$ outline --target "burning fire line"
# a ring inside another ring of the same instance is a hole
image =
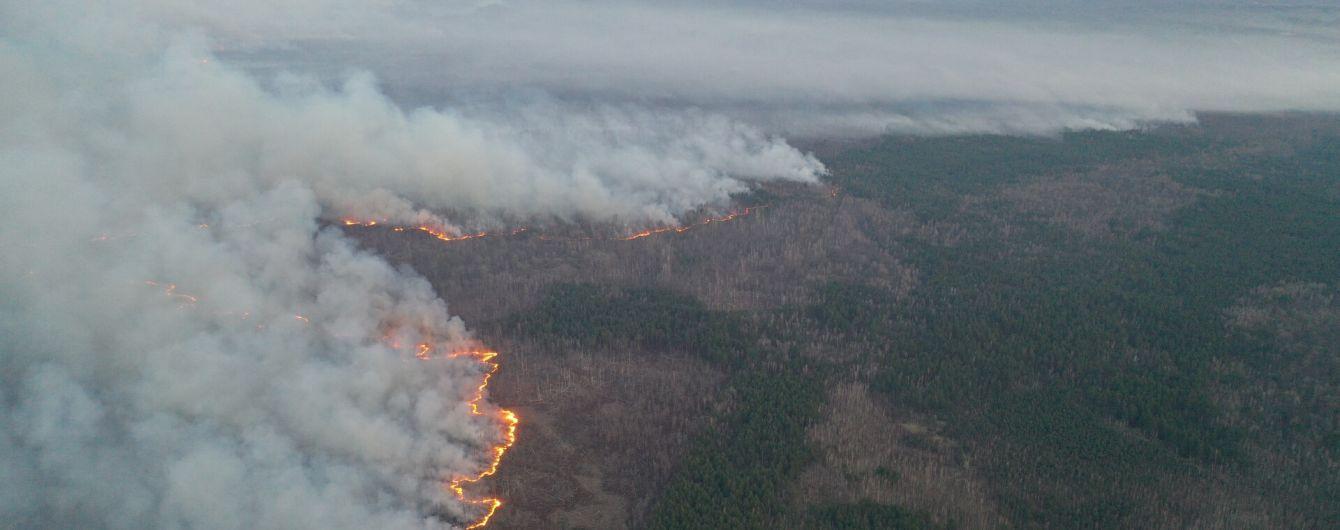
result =
[[[503,503],[502,499],[495,497],[469,498],[464,489],[466,485],[473,484],[497,473],[504,455],[515,443],[519,419],[515,413],[506,409],[498,409],[497,416],[504,426],[503,442],[491,448],[492,457],[486,469],[472,476],[456,476],[447,483],[447,487],[461,503],[485,507],[487,511],[479,520],[467,526],[464,530],[471,530],[486,527]],[[751,214],[767,205],[742,208],[719,217],[709,217],[689,225],[658,227],[619,237],[605,238],[583,238],[609,240],[630,241],[666,233],[682,233],[701,226],[732,221]],[[492,351],[465,351],[451,354],[449,358],[469,356],[486,367],[486,372],[474,395],[468,402],[471,415],[484,416],[478,404],[484,399],[491,377],[499,368],[499,364],[492,361],[498,354]],[[395,232],[420,231],[444,242],[454,242],[487,237],[494,234],[487,232],[482,232],[454,235],[448,233],[445,228],[427,225],[411,226],[396,225],[390,228]],[[374,227],[387,224],[383,221],[346,218],[340,220],[344,226],[359,227]],[[415,357],[422,360],[431,359],[432,343],[419,343],[415,349]],[[529,230],[522,226],[509,232],[514,236]],[[388,334],[392,347],[399,348],[399,341]],[[553,239],[541,234],[540,239]]]
[[[509,410],[499,408],[497,414],[504,427],[503,442],[490,448],[491,459],[485,470],[472,476],[457,476],[447,482],[447,487],[460,502],[471,505],[485,506],[487,510],[483,517],[466,527],[465,530],[472,530],[486,526],[503,503],[502,499],[496,497],[468,498],[464,490],[465,485],[475,483],[496,473],[501,463],[503,456],[515,443],[519,419],[515,413]],[[499,353],[485,350],[466,350],[449,354],[446,358],[470,357],[487,368],[472,398],[467,401],[472,416],[485,416],[478,404],[484,399],[491,377],[499,368],[499,364],[492,361]],[[433,346],[432,342],[420,342],[415,347],[415,358],[422,360],[432,359]],[[382,339],[393,349],[402,349],[402,344],[394,330],[385,332]]]
[[[628,241],[668,232],[680,233],[685,232],[699,226],[703,226],[713,223],[720,223],[732,221],[751,214],[758,209],[765,206],[756,206],[754,207],[747,207],[741,210],[731,212],[725,216],[717,217],[710,217],[702,220],[695,224],[679,226],[669,226],[645,230],[619,239]]]
[[[465,485],[475,483],[496,473],[500,465],[503,455],[515,444],[519,418],[513,411],[499,408],[497,414],[504,427],[503,443],[491,447],[491,459],[486,469],[476,475],[454,477],[446,485],[461,503],[488,507],[482,518],[466,527],[465,530],[473,530],[486,526],[504,502],[496,497],[468,498],[464,490]],[[484,416],[478,404],[484,399],[490,379],[499,368],[499,364],[491,360],[498,356],[496,351],[460,351],[450,354],[447,358],[471,357],[487,368],[473,396],[468,402],[471,415]],[[197,296],[180,292],[176,284],[145,280],[145,285],[161,290],[166,297],[178,301],[179,307],[193,306],[201,300]],[[415,227],[415,229],[426,232],[443,241],[454,241],[482,237],[484,233],[454,237],[428,227]],[[414,356],[423,361],[430,359],[433,348],[432,344],[426,342],[416,345]],[[393,349],[400,349],[400,342],[389,332],[384,338]],[[310,318],[296,313],[293,318],[306,324],[311,324]],[[346,225],[376,226],[377,222],[361,223],[346,221]],[[249,311],[242,313],[241,319],[247,319],[251,315]],[[522,228],[512,232],[516,234],[526,229]],[[396,231],[404,231],[404,227],[396,227]],[[264,328],[258,324],[258,329]]]
[[[398,232],[403,232],[407,230],[414,230],[426,233],[437,239],[447,242],[459,241],[484,237],[489,234],[486,232],[480,232],[472,234],[454,235],[449,234],[443,229],[425,225],[411,227],[401,226],[394,226],[392,230]],[[349,218],[344,218],[342,222],[344,226],[374,227],[383,224],[376,220],[361,220]]]
[[[682,233],[698,227],[714,223],[722,223],[732,221],[752,214],[767,205],[760,205],[733,211],[723,216],[706,218],[692,224],[676,226],[666,226],[648,229],[624,236],[612,237],[600,237],[570,238],[574,240],[609,240],[630,241],[666,233]],[[456,235],[449,234],[443,228],[426,225],[412,226],[403,226],[397,225],[391,227],[394,232],[403,232],[410,230],[426,233],[444,242],[454,242],[487,237],[496,235],[496,233],[482,231],[475,233]],[[385,221],[344,218],[340,220],[344,226],[365,227],[374,227],[386,224]],[[510,235],[517,235],[530,230],[526,226],[511,231]],[[540,240],[560,240],[567,239],[541,235]]]
[[[456,476],[447,483],[447,487],[461,503],[484,506],[487,510],[484,516],[464,529],[471,530],[486,527],[503,503],[499,497],[468,498],[464,489],[466,485],[476,483],[496,473],[506,452],[515,444],[519,418],[513,411],[499,408],[496,414],[504,426],[503,441],[491,448],[491,459],[486,469],[472,476]],[[603,238],[582,238],[592,239],[630,241],[666,233],[682,233],[701,226],[732,221],[751,214],[767,205],[742,208],[719,217],[709,217],[689,225],[656,227],[621,237]],[[470,415],[485,416],[478,404],[484,399],[491,377],[499,368],[499,364],[492,361],[498,354],[492,351],[464,351],[451,354],[447,358],[469,356],[487,368],[469,403]],[[411,230],[425,233],[443,242],[454,242],[487,237],[490,232],[451,235],[444,228],[425,225],[415,226],[393,226],[392,230],[399,233]],[[162,290],[165,296],[178,301],[180,306],[195,305],[200,299],[196,296],[179,292],[175,284],[145,280],[146,285]],[[385,223],[375,220],[341,219],[343,226],[375,227]],[[432,343],[419,343],[415,349],[414,356],[421,360],[431,359]],[[293,318],[307,324],[312,323],[307,317],[296,313]],[[113,237],[106,234],[93,238],[93,241],[108,241]],[[392,347],[399,350],[400,343],[388,334]],[[527,231],[525,226],[509,232],[514,236]],[[242,319],[248,319],[251,312],[242,312]],[[200,224],[198,228],[209,229],[208,224]],[[554,239],[541,234],[540,239]]]
[[[464,485],[475,483],[496,473],[504,455],[515,443],[519,418],[511,410],[499,409],[498,416],[505,428],[503,443],[492,447],[492,459],[487,469],[473,476],[456,477],[449,482],[448,487],[461,503],[486,506],[488,511],[480,520],[466,527],[466,530],[481,528],[487,525],[504,501],[496,497],[488,497],[468,499],[464,491]],[[485,415],[480,411],[479,403],[484,397],[490,379],[500,366],[491,360],[499,354],[492,351],[468,351],[451,354],[450,358],[465,356],[473,357],[480,363],[486,366],[487,370],[473,398],[469,400],[470,414],[478,416]],[[432,346],[422,343],[418,348],[425,359]]]

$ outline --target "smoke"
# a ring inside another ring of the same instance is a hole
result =
[[[819,1],[643,2],[629,0],[468,2],[392,2],[393,8],[363,8],[341,5],[340,16],[311,19],[288,14],[284,2],[162,7],[154,15],[218,29],[224,52],[258,71],[299,66],[335,79],[350,63],[375,71],[398,100],[417,103],[490,100],[536,89],[567,100],[695,107],[741,119],[770,131],[793,135],[986,132],[1035,134],[1085,128],[1126,129],[1153,122],[1192,120],[1195,111],[1340,111],[1340,8],[1317,5],[1291,6],[1242,1],[1179,3],[1128,0],[1099,2],[983,1],[915,2]]]
[[[475,519],[477,508],[462,506],[444,487],[444,480],[478,473],[504,435],[496,420],[470,413],[482,365],[448,353],[479,347],[423,278],[361,250],[327,221],[347,214],[412,223],[481,224],[514,218],[661,223],[700,206],[722,203],[760,179],[816,180],[822,165],[759,130],[704,111],[652,109],[622,104],[577,106],[536,97],[502,109],[404,109],[386,98],[367,74],[351,74],[335,85],[300,75],[257,77],[211,54],[206,36],[125,13],[153,13],[155,4],[43,2],[0,6],[0,214],[0,479],[0,526],[18,528],[445,528]],[[432,348],[428,360],[416,359],[421,343]]]
[[[1195,110],[1340,110],[1340,50],[1333,10],[1180,11],[1165,18],[1105,10],[1095,23],[1080,15],[1001,8],[982,16],[912,1],[888,6],[853,0],[827,11],[807,0],[774,9],[757,2],[720,6],[701,3],[349,0],[202,2],[54,0],[0,2],[0,294],[0,519],[16,528],[443,528],[476,517],[443,488],[443,480],[479,471],[502,436],[496,421],[469,413],[481,366],[446,353],[479,346],[422,278],[360,250],[326,221],[346,216],[460,230],[524,220],[661,224],[772,179],[814,182],[824,167],[774,134],[985,131],[1035,133],[1070,128],[1131,128],[1150,121],[1187,121]],[[430,360],[416,359],[420,343],[431,345]]]
[[[3,314],[5,403],[0,451],[4,521],[20,528],[430,528],[429,513],[463,516],[441,488],[441,479],[482,466],[486,446],[497,438],[493,427],[462,406],[480,373],[473,362],[441,359],[422,362],[378,339],[389,332],[410,343],[431,342],[439,352],[469,347],[469,336],[423,280],[356,250],[338,232],[317,229],[318,204],[309,190],[291,183],[209,212],[176,206],[151,205],[129,236],[91,241],[51,225],[67,221],[51,213],[74,213],[63,191],[88,175],[45,173],[59,179],[50,196],[18,195],[31,200],[49,200],[46,212],[7,200],[4,206],[37,216],[25,223],[8,222],[3,234],[6,248],[29,256],[6,258]],[[46,159],[41,169],[80,162]],[[21,160],[9,151],[2,158],[7,165]]]

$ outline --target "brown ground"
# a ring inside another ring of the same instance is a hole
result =
[[[376,228],[345,228],[367,245],[421,272],[449,304],[451,311],[475,327],[536,305],[549,285],[566,282],[654,286],[690,293],[715,310],[759,310],[806,302],[815,283],[841,279],[876,284],[900,293],[910,289],[917,275],[867,235],[890,229],[900,232],[925,230],[906,215],[884,209],[869,201],[833,195],[823,187],[782,186],[769,189],[779,198],[751,215],[729,222],[704,225],[680,234],[668,233],[635,240],[572,240],[572,232],[552,231],[546,241],[535,230],[518,235],[445,243],[424,234]],[[564,345],[532,343],[510,337],[480,337],[500,353],[501,368],[489,389],[490,400],[517,413],[521,419],[517,443],[505,458],[496,478],[481,486],[508,501],[489,528],[622,528],[644,516],[691,439],[711,426],[717,408],[729,406],[719,394],[725,375],[687,352],[645,352],[630,348],[596,352],[568,351]],[[842,351],[815,346],[814,355],[840,358]]]
[[[900,257],[893,236],[954,246],[963,229],[943,221],[928,221],[823,187],[770,186],[766,206],[746,218],[631,241],[540,239],[538,232],[560,237],[579,235],[573,228],[534,229],[520,235],[443,243],[423,234],[364,228],[346,229],[369,247],[424,274],[457,315],[477,329],[536,304],[548,286],[565,282],[661,287],[691,294],[713,309],[755,311],[808,302],[817,283],[836,280],[880,286],[900,297],[916,287],[921,275]],[[491,401],[515,411],[522,419],[517,442],[495,477],[476,487],[507,499],[490,528],[625,528],[644,517],[694,437],[711,431],[716,412],[731,405],[721,395],[726,375],[688,352],[646,352],[633,347],[576,352],[563,345],[536,343],[514,337],[484,336],[486,343],[501,352],[501,369],[489,390]],[[990,528],[1006,524],[992,489],[1006,486],[985,481],[973,459],[996,452],[990,441],[953,440],[932,420],[876,402],[862,382],[869,367],[853,367],[853,373],[832,382],[826,418],[807,433],[821,458],[795,482],[793,493],[798,503],[869,500],[925,511],[937,522],[953,521],[962,528]],[[989,197],[962,197],[962,209],[997,200],[1069,230],[1078,237],[1102,239],[1161,229],[1168,214],[1201,198],[1203,192],[1176,184],[1151,162],[1137,162],[1028,179]],[[1204,481],[1171,482],[1148,494],[1172,526],[1241,527],[1270,526],[1256,488],[1289,487],[1275,483],[1232,486],[1212,477]],[[1334,302],[1318,310],[1318,297],[1336,296],[1327,286],[1265,286],[1225,317],[1248,328],[1279,314],[1295,315],[1310,337],[1318,335],[1314,320],[1335,325]],[[1336,359],[1333,346],[1300,345],[1300,375]],[[837,361],[855,357],[827,337],[818,336],[801,351]],[[1258,458],[1263,465],[1295,457],[1271,453]],[[1268,330],[1287,339],[1302,332],[1288,327]],[[1287,143],[1266,143],[1259,150],[1288,150]],[[1290,400],[1267,389],[1252,394]],[[1193,504],[1202,510],[1195,518],[1184,513]],[[1278,301],[1296,294],[1301,303]],[[838,152],[844,146],[820,146]]]
[[[954,245],[962,231],[951,223],[918,221],[914,216],[821,187],[775,186],[767,190],[777,198],[748,217],[630,241],[563,239],[583,235],[560,229],[445,243],[420,233],[360,228],[347,229],[367,245],[424,274],[456,314],[474,327],[535,306],[549,285],[567,282],[654,286],[692,294],[713,309],[764,310],[808,302],[814,285],[834,280],[882,286],[897,296],[915,287],[918,272],[884,249],[893,235]],[[623,528],[644,517],[692,438],[708,429],[718,407],[724,375],[687,352],[642,352],[634,348],[597,352],[567,351],[564,345],[530,343],[509,337],[481,337],[501,353],[501,369],[490,388],[490,400],[515,411],[522,419],[517,443],[506,456],[497,476],[479,487],[507,500],[489,528]],[[835,385],[827,409],[834,413],[808,435],[823,456],[794,486],[797,499],[807,502],[871,500],[896,503],[969,528],[996,527],[1003,521],[986,486],[957,442],[941,437],[932,421],[894,413],[874,403],[864,386],[854,381]],[[1113,226],[1157,227],[1159,217],[1196,197],[1154,173],[1127,167],[1142,182],[1130,183],[1114,170],[1053,177],[1006,190],[999,197],[1083,233],[1097,235]],[[809,355],[844,361],[857,355],[820,336],[804,349]],[[1139,196],[1151,205],[1133,214],[1118,207]],[[965,197],[964,208],[986,199]]]
[[[975,474],[970,458],[965,457],[957,443],[940,435],[934,422],[910,416],[898,420],[889,410],[872,399],[865,384],[847,383],[835,386],[830,392],[826,420],[810,429],[808,435],[810,442],[820,449],[821,457],[797,482],[793,494],[797,502],[804,504],[854,503],[864,499],[929,513],[936,524],[953,522],[964,528],[992,528],[1001,526],[1007,522],[997,511],[986,483]]]

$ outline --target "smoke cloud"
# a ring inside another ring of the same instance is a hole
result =
[[[630,0],[466,2],[393,2],[391,9],[352,6],[338,0],[307,0],[339,6],[329,17],[294,16],[291,1],[161,7],[154,16],[217,29],[223,53],[259,70],[301,67],[335,79],[351,64],[375,71],[398,100],[409,102],[476,101],[518,97],[536,89],[568,101],[596,101],[698,108],[735,117],[767,130],[792,135],[989,132],[1034,134],[1086,128],[1126,129],[1153,122],[1194,120],[1194,111],[1339,111],[1340,99],[1340,7],[1232,0],[1176,3],[1145,0],[1086,2],[1032,1],[821,1],[643,2]]]
[[[353,73],[334,85],[295,73],[258,77],[213,55],[205,33],[183,30],[163,17],[131,18],[126,13],[154,13],[157,4],[34,2],[0,9],[0,261],[0,526],[11,528],[448,528],[479,516],[444,488],[444,480],[479,473],[504,435],[496,420],[469,409],[484,368],[472,359],[447,355],[479,346],[422,278],[359,249],[327,220],[351,214],[397,222],[483,225],[509,219],[582,219],[641,224],[670,222],[688,210],[722,203],[761,179],[815,180],[823,168],[817,161],[753,127],[702,111],[650,109],[624,104],[574,106],[541,98],[490,110],[404,109],[383,95],[370,75]]]

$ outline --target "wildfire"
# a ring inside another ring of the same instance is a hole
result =
[[[498,415],[505,427],[503,443],[492,447],[492,460],[485,470],[473,476],[456,477],[449,482],[448,487],[459,501],[468,504],[487,506],[487,512],[481,519],[465,528],[470,530],[486,526],[503,502],[500,498],[490,497],[468,499],[464,491],[464,485],[475,483],[496,473],[504,454],[515,442],[519,418],[511,410],[499,409]],[[468,351],[451,354],[452,358],[464,356],[472,357],[488,368],[472,399],[468,402],[471,415],[484,416],[479,407],[479,402],[484,398],[490,378],[500,365],[491,361],[498,353],[490,351]]]
[[[716,223],[728,222],[751,214],[762,206],[755,207],[747,207],[737,211],[733,211],[723,216],[717,217],[708,217],[694,224],[675,226],[668,226],[645,230],[625,237],[619,238],[626,241],[634,240],[668,232],[683,233],[696,227]]]
[[[396,226],[391,229],[397,232],[403,232],[407,230],[416,230],[430,235],[435,238],[445,242],[451,242],[479,238],[487,236],[488,232],[480,232],[471,234],[453,235],[447,232],[444,228],[427,225],[421,225],[417,226]],[[374,227],[380,224],[378,220],[362,220],[350,218],[341,219],[343,226]]]
[[[504,501],[495,497],[469,498],[464,489],[467,484],[473,484],[496,473],[507,450],[511,448],[515,442],[519,419],[515,413],[506,409],[497,409],[496,416],[503,425],[503,441],[489,449],[490,461],[484,470],[472,476],[457,476],[450,479],[445,485],[459,501],[465,504],[483,506],[487,510],[480,519],[466,527],[466,530],[481,528],[487,525]],[[447,358],[469,357],[485,367],[485,372],[473,395],[467,402],[470,414],[476,416],[487,416],[479,405],[486,395],[491,376],[499,369],[499,364],[492,361],[499,353],[485,350],[464,350],[448,354]],[[414,356],[421,360],[428,360],[433,357],[434,345],[432,338],[414,345]],[[399,349],[403,346],[398,333],[394,328],[384,332],[382,340],[393,349]]]
[[[662,227],[644,230],[640,232],[621,238],[621,240],[628,241],[647,237],[658,234],[670,232],[681,233],[690,229],[692,226],[668,226],[666,227]]]
[[[519,417],[508,409],[498,409],[496,414],[503,426],[503,441],[490,449],[491,456],[487,468],[475,475],[454,477],[446,485],[461,503],[482,506],[488,508],[483,517],[465,528],[471,530],[486,526],[504,502],[497,497],[468,498],[464,490],[465,485],[475,483],[496,473],[504,455],[515,443]],[[479,403],[484,399],[490,379],[500,366],[492,361],[498,354],[492,351],[463,351],[450,354],[447,358],[470,357],[486,367],[483,377],[468,403],[471,415],[484,416]],[[200,300],[197,296],[180,292],[176,284],[145,280],[144,284],[162,291],[165,296],[178,301],[181,306],[194,305]],[[422,231],[444,241],[454,241],[483,237],[485,233],[457,236],[448,235],[444,231],[426,226],[412,227],[395,227],[394,231],[401,232],[407,229]],[[432,357],[433,342],[422,342],[415,345],[415,358],[426,361]],[[393,330],[388,330],[382,337],[392,348],[399,349],[402,345]],[[342,222],[347,226],[377,226],[377,221],[361,221],[346,219]],[[293,318],[305,324],[310,324],[312,320],[301,314],[293,314]],[[248,310],[240,313],[241,320],[247,320],[251,315]],[[512,231],[513,236],[527,229],[522,228]],[[109,239],[105,236],[96,240],[100,241]],[[258,330],[264,326],[257,323]],[[202,224],[200,228],[208,228]]]
[[[506,409],[498,409],[496,413],[504,428],[502,442],[491,448],[491,460],[483,471],[471,476],[456,476],[447,483],[447,487],[461,503],[485,507],[486,511],[480,519],[465,528],[471,530],[486,527],[503,503],[502,499],[495,497],[469,498],[464,490],[467,485],[476,483],[496,473],[504,455],[515,443],[517,430],[520,420],[514,412]],[[666,233],[682,233],[701,226],[732,221],[751,214],[764,206],[755,206],[740,209],[718,217],[709,217],[691,224],[653,228],[625,236],[609,238],[580,238],[629,241]],[[470,415],[481,416],[487,415],[480,408],[480,402],[484,399],[490,379],[500,366],[492,361],[498,354],[492,351],[465,351],[449,354],[449,358],[469,356],[486,367],[485,373],[473,396],[468,402]],[[487,237],[490,232],[452,235],[442,227],[425,225],[413,226],[390,226],[393,232],[420,231],[444,242],[454,242]],[[433,342],[422,342],[415,345],[414,356],[421,360],[431,359],[433,351]],[[341,222],[344,226],[357,227],[375,227],[385,223],[377,220],[363,220],[345,217]],[[394,331],[388,331],[383,338],[394,348],[399,349],[401,344]],[[515,236],[527,231],[525,226],[510,231],[510,235]],[[539,240],[555,239],[540,233]]]
[[[751,214],[767,205],[761,205],[736,210],[722,216],[705,218],[695,223],[675,226],[666,226],[647,229],[628,235],[610,238],[592,237],[567,238],[550,236],[542,234],[537,237],[541,240],[549,241],[566,240],[614,240],[629,241],[666,233],[682,233],[704,225],[732,221]],[[454,242],[487,237],[495,234],[485,231],[456,235],[448,234],[443,228],[427,225],[417,226],[392,226],[393,232],[404,232],[408,230],[420,231],[444,242]],[[350,218],[345,218],[340,221],[344,226],[365,227],[376,227],[385,223],[375,220],[365,220]],[[510,235],[515,236],[529,231],[529,227],[520,227],[510,231]]]
[[[153,287],[160,288],[163,292],[165,296],[178,300],[181,305],[192,305],[198,302],[199,298],[193,295],[181,293],[177,291],[177,285],[173,283],[162,283],[151,280],[145,280],[145,284]]]

